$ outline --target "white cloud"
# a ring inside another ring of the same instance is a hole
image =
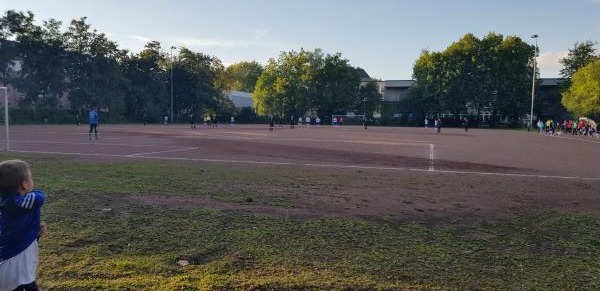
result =
[[[218,47],[222,48],[243,47],[252,46],[258,43],[254,41],[238,40],[210,39],[198,38],[190,38],[181,37],[177,38],[173,38],[172,41],[181,45],[192,48],[205,47]]]
[[[568,55],[568,51],[560,51],[558,52],[545,52],[541,53],[537,59],[538,67],[540,70],[540,76],[550,78],[553,77],[559,77],[562,66],[559,61],[560,59],[564,58]]]
[[[130,38],[144,43],[144,44],[152,41],[151,39],[146,37],[134,35],[129,35],[128,37]]]
[[[265,44],[264,38],[270,33],[266,30],[262,29],[254,29],[248,39],[217,39],[203,38],[183,37],[179,37],[171,38],[170,40],[175,43],[191,48],[206,48],[210,47],[215,48],[238,48],[254,46],[261,45]]]
[[[166,47],[173,45],[180,47],[186,47],[192,50],[199,50],[203,51],[208,50],[217,51],[225,49],[225,50],[238,48],[259,47],[268,47],[270,43],[272,46],[274,42],[266,41],[264,40],[269,34],[268,30],[260,29],[255,29],[248,35],[247,39],[224,39],[198,38],[182,36],[170,37],[165,38],[161,37],[152,38],[139,35],[121,35],[121,37],[116,36],[118,43],[127,49],[134,52],[141,51],[147,43],[154,41],[158,41]]]

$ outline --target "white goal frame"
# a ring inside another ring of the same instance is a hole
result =
[[[331,116],[332,126],[333,124],[333,119],[335,116],[338,120],[337,125],[342,125],[346,124],[353,125],[362,125],[364,121],[364,115],[345,115],[343,114],[339,115],[335,115],[335,114]],[[339,119],[341,117],[343,117],[345,121],[343,122],[345,123],[340,124]],[[351,120],[350,124],[346,122],[346,120]],[[358,124],[357,122],[358,120]]]
[[[5,151],[9,151],[9,144],[10,146],[9,137],[9,120],[8,99],[8,88],[6,87],[0,87],[0,91],[3,93],[4,101],[4,118],[5,138]]]

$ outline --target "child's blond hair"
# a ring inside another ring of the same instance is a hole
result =
[[[0,194],[4,195],[9,194],[13,194],[17,192],[25,181],[29,178],[30,173],[30,169],[29,164],[21,160],[15,159],[11,160],[7,160],[0,163]]]

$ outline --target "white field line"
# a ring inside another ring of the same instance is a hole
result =
[[[178,152],[199,149],[199,147],[176,147],[175,149],[159,151],[147,152],[136,153],[132,154],[128,154],[128,156],[140,156],[154,154],[158,154],[174,152]],[[149,145],[137,145],[133,144],[113,143],[98,143],[98,145],[107,146],[116,146],[139,147],[144,147],[148,148],[149,147],[170,148],[174,148],[174,146]],[[18,142],[31,143],[41,143],[48,144],[46,143],[58,144],[81,145],[90,145],[90,142],[85,143],[85,142],[74,143],[64,142],[50,142],[28,141],[20,141]],[[93,141],[91,144],[95,144]]]
[[[210,135],[208,136],[203,136],[203,138],[214,139],[232,139],[255,140],[263,140],[286,141],[298,141],[321,142],[342,143],[365,144],[371,144],[394,145],[421,145],[429,143],[428,141],[408,140],[400,140],[395,142],[389,141],[361,141],[324,139],[293,138],[281,138],[261,137],[235,136]]]
[[[399,142],[381,141],[349,141],[341,140],[319,139],[304,139],[298,138],[288,139],[270,138],[252,137],[226,136],[214,137],[210,136],[209,139],[228,139],[233,140],[237,139],[250,140],[265,140],[288,141],[299,141],[324,142],[358,144],[398,145],[419,146],[423,146],[425,141],[400,140]],[[113,157],[143,157],[144,155],[159,154],[174,152],[178,152],[199,149],[199,147],[187,147],[183,148],[178,148],[170,150],[136,153],[125,155],[106,155]],[[154,147],[173,148],[173,146],[147,145],[141,145],[117,143],[98,143],[99,145],[108,146],[148,147]],[[21,140],[18,142],[29,143],[42,143],[78,145],[85,145],[96,144],[93,142],[83,142],[75,143],[55,141],[46,142],[36,141]],[[429,143],[429,160],[428,171],[434,171],[434,145]],[[39,152],[42,153],[48,153],[63,154],[59,152]],[[82,154],[85,155],[97,155],[102,156],[102,154]],[[244,161],[250,163],[263,163],[261,162]],[[70,155],[75,155],[78,153],[63,153]],[[215,161],[213,160],[199,159],[202,161]],[[289,165],[298,165],[293,163]],[[287,165],[289,163],[283,163]]]
[[[434,171],[434,144],[429,144],[429,160],[430,164],[429,167],[429,171]]]
[[[423,146],[426,141],[410,140],[401,140],[397,142],[385,141],[354,141],[340,140],[318,139],[305,139],[295,138],[291,139],[269,138],[245,137],[234,136],[222,137],[212,137],[212,136],[208,138],[215,139],[217,138],[222,139],[233,139],[256,140],[265,140],[288,141],[299,141],[322,142],[361,144],[389,145],[398,145],[419,146]],[[428,170],[433,172],[434,168],[434,144],[429,143],[429,161]]]
[[[199,147],[188,147],[184,148],[180,148],[171,150],[159,151],[151,152],[139,153],[131,154],[128,156],[141,156],[153,154],[158,154],[175,152],[179,152],[193,150],[199,149]]]
[[[339,140],[317,139],[303,139],[295,138],[291,139],[271,138],[242,137],[238,136],[205,136],[202,138],[215,139],[225,139],[234,140],[238,139],[249,140],[264,140],[287,141],[298,141],[321,142],[343,143],[358,144],[368,144],[391,145],[400,145],[421,146],[428,141],[403,140],[398,142],[382,141],[351,141]],[[38,144],[57,144],[80,145],[85,145],[94,144],[97,142],[79,142],[75,143],[71,142],[49,141],[17,140],[16,142]],[[101,142],[97,144],[105,146],[117,146],[140,147],[160,147],[171,148],[175,146],[139,144],[113,143],[105,143]]]
[[[91,145],[89,144],[104,146],[116,146],[139,147],[144,147],[149,148],[147,147],[168,148],[173,148],[177,146],[161,145],[136,144],[120,143],[110,143],[98,142],[94,140],[87,142],[71,142],[49,141],[38,141],[22,140],[12,141],[15,142],[20,143],[43,144],[55,144],[78,145]]]
[[[545,137],[554,138],[558,138],[572,140],[580,141],[584,142],[595,143],[600,144],[600,140],[597,139],[599,138],[593,137],[582,137],[584,138],[569,137],[567,133],[567,136],[557,135],[552,135],[544,134]],[[597,140],[592,140],[592,138],[596,139]]]
[[[98,154],[89,154],[62,152],[30,151],[12,151],[10,152],[25,153],[53,154],[66,155],[93,156],[128,158],[147,159],[164,160],[187,161],[216,162],[214,163],[236,163],[251,164],[272,165],[295,166],[320,167],[336,168],[381,170],[398,171],[403,171],[426,172],[451,174],[472,175],[495,176],[530,178],[551,179],[589,180],[600,180],[600,177],[585,177],[571,176],[549,175],[526,174],[510,173],[487,172],[448,170],[435,170],[414,168],[392,167],[369,166],[351,165],[327,164],[303,163],[258,161],[240,160],[214,159],[188,158],[155,157],[128,155]]]
[[[305,139],[297,138],[289,139],[269,138],[251,137],[229,136],[212,137],[211,135],[210,139],[228,139],[233,140],[237,139],[250,140],[265,140],[288,141],[299,141],[322,142],[358,144],[392,145],[422,146],[424,145],[425,141],[400,140],[399,142],[383,141],[352,141],[323,139]],[[129,156],[140,156],[152,154],[157,154],[183,151],[199,149],[199,147],[187,147],[183,148],[178,148],[170,150],[139,153],[129,154]],[[96,144],[93,142],[79,142],[77,143],[54,141],[45,142],[39,141],[19,140],[19,142],[28,143],[47,144],[49,143],[54,144],[85,145]],[[147,147],[154,147],[173,148],[173,146],[149,145],[124,144],[122,143],[97,143],[100,145],[109,146]],[[434,153],[433,144],[429,144],[429,161],[428,170],[434,170]]]

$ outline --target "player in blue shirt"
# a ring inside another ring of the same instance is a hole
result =
[[[39,257],[38,240],[45,231],[45,223],[40,221],[40,209],[45,200],[43,191],[33,189],[33,181],[29,166],[26,162],[19,160],[8,160],[0,163],[0,290],[14,290],[33,291],[38,290],[36,282],[36,274]]]
[[[94,131],[95,137],[95,139],[98,139],[97,126],[98,126],[99,118],[96,108],[92,108],[92,109],[88,114],[88,121],[90,126],[89,133],[89,139],[91,140],[92,131]]]

